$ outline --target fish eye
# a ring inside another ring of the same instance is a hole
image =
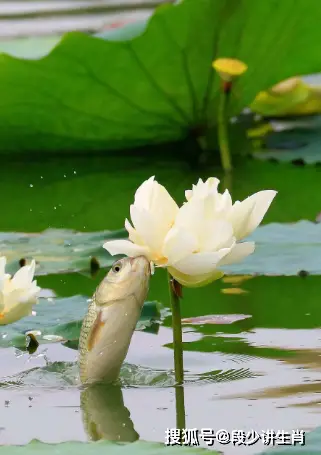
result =
[[[121,263],[117,263],[112,266],[112,270],[114,273],[118,273],[121,269]]]

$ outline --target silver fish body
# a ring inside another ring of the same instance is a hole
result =
[[[142,307],[147,296],[151,271],[149,261],[143,256],[135,258],[124,258],[114,263],[111,269],[98,287],[89,305],[87,313],[83,321],[79,342],[79,360],[80,378],[82,383],[105,382],[112,382],[118,379],[121,366],[127,354],[131,339],[141,312]]]

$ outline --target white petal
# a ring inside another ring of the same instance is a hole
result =
[[[149,209],[153,214],[154,216],[158,217],[160,223],[170,224],[173,222],[176,215],[178,211],[178,206],[174,200],[167,191],[165,187],[155,182],[155,186],[152,195]]]
[[[14,302],[16,303],[11,305],[9,311],[5,311],[0,319],[0,325],[4,325],[11,324],[23,318],[24,317],[29,316],[32,312],[32,303],[22,303]]]
[[[195,287],[199,287],[207,285],[214,281],[219,279],[224,276],[224,272],[216,269],[212,272],[207,274],[199,275],[187,275],[180,272],[176,269],[172,267],[168,267],[168,270],[172,277],[177,281],[183,286],[195,288]]]
[[[156,220],[151,213],[144,209],[140,209],[134,205],[131,205],[130,210],[132,222],[135,227],[137,234],[142,240],[146,246],[148,246],[151,251],[155,252],[159,252],[161,251],[164,238],[163,232],[161,228],[158,224]],[[167,230],[165,234],[166,236]]]
[[[0,257],[0,277],[4,276],[5,272],[6,261],[6,257],[5,256],[1,256],[3,257]]]
[[[241,202],[237,201],[232,208],[229,217],[234,229],[234,234],[237,240],[241,240],[250,234],[260,223],[269,207],[277,192],[272,190],[268,190],[264,191],[261,191],[252,195]]]
[[[245,242],[241,243],[237,243],[231,250],[229,254],[228,254],[219,262],[218,267],[225,265],[228,265],[242,261],[243,259],[253,253],[255,249],[255,242]]]
[[[105,248],[112,256],[122,254],[126,255],[130,257],[134,257],[144,255],[148,256],[149,251],[147,247],[140,246],[135,244],[128,240],[112,240],[104,243],[103,248]]]
[[[214,251],[219,250],[223,248],[230,248],[235,241],[235,237],[233,235],[233,228],[231,224],[227,221],[218,219],[219,220],[214,220],[216,219],[208,221],[204,220],[203,223],[202,235],[199,241],[201,251],[206,252]]]
[[[0,314],[2,313],[5,308],[4,300],[4,296],[2,292],[0,290]]]
[[[31,283],[33,279],[35,270],[35,261],[33,260],[30,265],[26,265],[20,268],[15,274],[12,279],[12,284],[14,288],[18,289],[22,289],[28,287]]]
[[[174,268],[183,273],[189,275],[200,275],[210,273],[215,270],[217,265],[222,258],[230,252],[230,248],[226,248],[215,252],[195,253],[182,260],[175,263],[173,265]]]
[[[134,206],[140,209],[144,209],[153,214],[161,223],[170,224],[172,223],[179,207],[163,185],[161,185],[151,177],[140,186],[136,192]]]
[[[185,203],[179,210],[176,216],[175,221],[175,227],[185,228],[191,232],[197,237],[201,236],[204,217],[204,200],[198,200],[193,197],[190,201]]]
[[[125,221],[125,228],[127,231],[129,235],[129,240],[138,245],[144,245],[144,242],[138,234],[136,230],[135,230],[127,219]]]
[[[217,194],[217,189],[220,181],[216,178],[212,177],[209,177],[204,183],[202,179],[199,179],[197,184],[192,186],[192,190],[187,190],[185,193],[186,199],[189,200],[193,197],[194,198],[202,199],[203,198],[210,194],[214,194],[213,195]]]
[[[223,194],[219,194],[219,192],[216,197],[216,206],[215,208],[216,212],[225,213],[223,212],[228,212],[231,210],[232,206],[232,201],[231,196],[228,190],[226,189]]]
[[[247,227],[247,231],[244,237],[250,234],[260,224],[272,202],[277,193],[276,191],[272,190],[264,190],[266,191],[261,191],[251,196],[249,199],[252,198],[255,200],[255,206],[252,212],[250,217],[249,224]]]
[[[154,176],[153,176],[148,179],[149,180],[144,181],[136,191],[134,200],[134,204],[139,208],[148,210],[150,205],[150,201],[152,193],[154,186]]]
[[[197,239],[193,234],[193,233],[183,228],[177,228],[175,227],[170,230],[165,238],[164,242],[163,251],[164,256],[168,258],[168,263],[171,264],[176,262],[180,260],[193,253],[198,248],[198,244]]]
[[[131,218],[137,234],[150,249],[157,254],[160,255],[165,237],[174,223],[175,217],[178,211],[178,207],[174,200],[170,197],[165,189],[163,188],[153,194],[153,198],[151,202],[150,210],[141,209],[132,204],[130,208]]]

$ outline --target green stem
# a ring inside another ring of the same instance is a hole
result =
[[[180,303],[179,298],[175,292],[173,284],[174,280],[169,273],[168,275],[169,285],[170,299],[172,314],[173,341],[174,343],[174,357],[175,379],[177,385],[183,384],[184,379],[183,364],[182,334],[181,316],[180,309]]]
[[[181,429],[181,430],[186,428],[185,404],[184,401],[184,386],[182,385],[176,385],[175,390],[176,412],[176,428]]]
[[[228,105],[229,94],[222,87],[220,95],[218,117],[218,137],[221,159],[222,165],[225,172],[230,172],[232,168],[230,153],[228,135],[227,103]]]
[[[176,422],[177,428],[182,429],[186,428],[185,418],[184,389],[183,385],[184,379],[183,354],[182,335],[181,315],[180,308],[180,300],[176,292],[173,284],[175,284],[174,280],[168,272],[169,291],[172,314],[173,339],[174,349],[174,359],[175,379],[176,383],[175,387],[176,405]]]

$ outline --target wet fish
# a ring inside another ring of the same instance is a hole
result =
[[[121,366],[127,354],[130,342],[138,320],[140,316],[141,310],[148,293],[151,270],[149,262],[144,256],[133,258],[127,257],[115,262],[106,276],[97,288],[90,304],[82,325],[79,342],[79,360],[80,378],[82,383],[90,383],[102,381],[107,382],[113,382],[118,378]]]

